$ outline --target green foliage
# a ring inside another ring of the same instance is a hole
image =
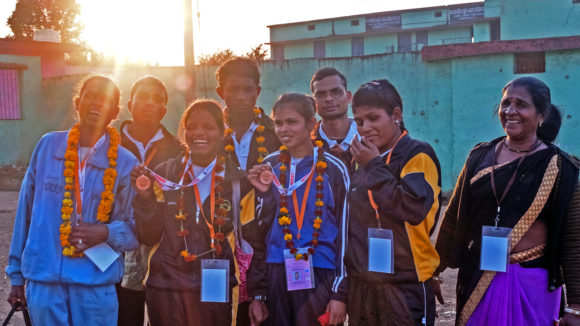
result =
[[[224,50],[218,50],[217,52],[199,57],[199,63],[202,65],[214,65],[218,66],[220,65],[224,62],[234,57],[236,57],[235,56],[234,52],[230,49],[226,49]]]
[[[7,25],[11,28],[14,39],[33,39],[34,30],[48,29],[52,29],[60,32],[62,42],[69,43],[79,43],[79,36],[83,27],[79,22],[75,21],[77,16],[80,12],[80,7],[75,0],[18,0],[15,8],[11,15],[7,21]]]
[[[266,60],[266,58],[268,54],[268,50],[263,48],[264,44],[260,44],[250,49],[251,50],[244,55],[246,57],[252,59],[257,62],[260,63]]]
[[[218,66],[230,59],[236,57],[236,54],[230,49],[223,50],[219,50],[211,54],[206,55],[198,57],[200,65],[211,65]],[[242,56],[254,60],[259,63],[265,61],[268,55],[268,50],[263,48],[264,44],[259,44]]]

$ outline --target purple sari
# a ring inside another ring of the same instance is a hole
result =
[[[496,273],[495,277],[467,323],[468,326],[521,325],[554,325],[554,320],[558,320],[561,297],[561,287],[552,292],[548,291],[548,270],[540,268],[525,268],[516,263],[510,265],[508,271],[504,273]]]

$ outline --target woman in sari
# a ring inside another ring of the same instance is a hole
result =
[[[503,89],[503,95],[498,112],[505,136],[475,146],[471,151],[460,175],[454,192],[444,216],[436,245],[441,261],[436,276],[447,267],[458,268],[456,323],[460,325],[552,325],[559,319],[562,284],[566,285],[568,301],[561,325],[580,325],[580,263],[579,259],[580,229],[578,175],[578,160],[568,155],[552,143],[558,134],[561,122],[559,110],[551,103],[550,89],[541,81],[532,77],[522,77],[509,82]]]

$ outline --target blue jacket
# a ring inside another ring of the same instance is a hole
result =
[[[332,269],[336,271],[336,277],[332,285],[333,299],[346,301],[347,282],[345,265],[343,260],[347,245],[349,203],[346,197],[350,182],[348,170],[340,160],[327,152],[324,152],[325,160],[328,166],[324,173],[323,196],[324,205],[318,245],[312,258],[314,268]],[[266,244],[265,263],[284,263],[283,252],[286,248],[286,242],[283,238],[282,226],[278,223],[278,217],[280,196],[278,191],[273,184],[267,193],[257,193],[257,215],[261,225],[267,233],[265,240]],[[300,240],[296,239],[297,230],[296,217],[292,197],[287,198],[289,215],[293,219],[289,227],[292,232],[296,248],[309,247],[312,239],[314,214],[316,197],[316,182],[312,181],[306,205]],[[312,167],[313,161],[313,156],[307,156],[298,163],[296,169],[296,180],[300,179],[308,173]],[[263,162],[270,163],[276,176],[280,175],[279,151],[268,156]],[[299,205],[301,205],[306,186],[304,183],[302,186],[295,190]],[[258,268],[251,268],[249,273],[258,273]],[[258,285],[250,285],[251,291],[257,290]],[[254,257],[260,254],[255,247]],[[247,278],[256,279],[257,275],[252,275]],[[249,284],[256,283],[248,280]]]
[[[63,256],[60,241],[61,209],[65,182],[63,174],[64,168],[64,156],[67,146],[68,131],[48,133],[41,138],[33,153],[21,187],[9,256],[9,262],[6,271],[13,287],[23,285],[25,279],[41,282],[75,283],[89,285],[98,285],[118,283],[124,274],[123,254],[106,271],[102,273],[87,257],[71,258]],[[117,156],[117,176],[114,190],[115,196],[110,220],[107,225],[109,233],[107,243],[117,251],[126,251],[136,249],[138,244],[134,231],[133,209],[131,205],[135,192],[130,184],[130,170],[139,163],[130,152],[119,146]],[[106,154],[109,147],[109,135],[106,140],[87,161],[86,168],[84,198],[82,204],[83,220],[88,223],[95,223],[97,210],[104,187],[102,182],[103,174],[108,165]]]

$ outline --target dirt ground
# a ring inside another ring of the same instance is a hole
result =
[[[0,191],[0,271],[1,275],[5,275],[4,271],[7,263],[13,225],[13,221],[17,205],[18,195],[18,191]],[[435,325],[448,326],[453,325],[455,317],[455,302],[454,295],[456,279],[456,270],[447,270],[442,275],[444,282],[442,285],[443,294],[445,299],[445,304],[437,306],[438,318]],[[6,276],[0,277],[0,321],[3,321],[10,310],[9,304],[5,301],[10,290],[10,283]],[[12,319],[9,325],[15,325],[19,326],[24,325],[21,313],[17,313]]]

